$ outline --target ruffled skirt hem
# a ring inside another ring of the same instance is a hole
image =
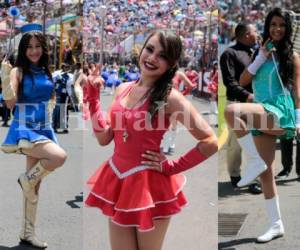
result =
[[[20,139],[17,145],[13,145],[5,144],[1,145],[1,150],[5,153],[13,153],[22,154],[22,149],[30,149],[34,147],[37,144],[39,144],[53,142],[49,139],[41,140],[31,142],[25,139]]]
[[[153,220],[167,218],[180,212],[182,207],[186,205],[187,201],[182,191],[186,181],[185,176],[181,175],[166,176],[159,172],[152,170],[143,170],[130,175],[123,179],[119,179],[112,169],[108,162],[105,162],[88,181],[89,186],[92,189],[84,203],[89,207],[95,207],[101,209],[103,214],[111,218],[112,222],[121,226],[130,227],[135,227],[142,232],[154,229],[154,225]]]
[[[109,217],[114,224],[124,227],[136,227],[138,231],[143,232],[147,232],[155,229],[154,220],[170,218],[170,217],[179,213],[187,204],[187,202],[182,192],[180,192],[174,201],[167,202],[157,203],[152,206],[143,208],[133,209],[127,211],[123,211],[117,208],[112,204],[96,196],[92,192],[90,194],[85,202],[86,206],[89,207],[99,208],[103,214]]]

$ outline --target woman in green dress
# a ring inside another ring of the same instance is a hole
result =
[[[262,45],[253,61],[243,73],[240,78],[240,84],[243,86],[252,83],[254,95],[254,103],[238,103],[228,105],[225,110],[225,117],[228,124],[234,131],[237,137],[243,151],[245,152],[247,164],[244,175],[238,185],[241,187],[247,185],[253,181],[256,177],[260,176],[270,224],[268,230],[262,235],[257,238],[257,242],[267,242],[273,239],[284,235],[284,229],[280,214],[279,201],[274,176],[274,166],[276,143],[277,136],[288,138],[293,137],[300,126],[300,61],[299,56],[293,52],[293,46],[291,41],[292,29],[291,19],[288,13],[283,11],[279,8],[274,8],[267,16],[265,22]],[[290,92],[293,88],[295,95],[295,102]],[[248,127],[251,127],[251,132],[249,133]]]

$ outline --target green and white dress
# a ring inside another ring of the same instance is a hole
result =
[[[285,129],[285,134],[279,137],[287,139],[295,137],[295,105],[293,99],[289,90],[285,86],[284,89],[281,85],[279,77],[276,70],[276,67],[272,59],[268,59],[259,69],[256,74],[252,81],[253,87],[254,98],[254,102],[259,103],[263,106],[267,113],[273,114],[275,120],[275,124],[279,127]],[[252,130],[252,134],[255,136],[262,134],[262,132],[257,130]]]

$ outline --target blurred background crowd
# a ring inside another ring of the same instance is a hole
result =
[[[194,87],[191,93],[198,97],[208,98],[215,95],[211,90],[217,91],[217,87],[211,88],[212,78],[217,86],[216,74],[217,70],[218,35],[218,22],[219,14],[216,0],[151,0],[147,1],[141,0],[92,0],[88,1],[76,0],[40,0],[36,1],[20,0],[0,0],[0,60],[8,53],[13,64],[21,36],[20,29],[24,24],[37,22],[43,24],[44,32],[47,36],[50,52],[51,70],[57,86],[57,92],[67,88],[68,99],[58,97],[57,100],[65,100],[72,111],[78,111],[77,102],[72,91],[81,69],[88,75],[88,69],[99,62],[102,66],[101,74],[105,82],[104,87],[109,94],[113,94],[115,87],[124,82],[139,79],[138,56],[142,45],[149,34],[158,29],[169,30],[181,37],[184,48],[180,61],[180,71],[186,74],[191,81]],[[21,10],[15,21],[9,13],[9,8],[13,6]],[[7,126],[7,114],[12,112],[0,112],[3,116],[3,124]],[[12,45],[10,50],[8,46],[10,36]],[[184,91],[184,84],[180,83],[180,89]],[[63,126],[63,131],[67,131],[67,127]],[[1,105],[5,108],[3,101]]]
[[[180,35],[183,41],[185,49],[182,59],[183,65],[192,64],[197,68],[203,65],[209,65],[217,50],[217,21],[218,13],[214,1],[192,0],[186,1],[178,0],[148,1],[138,0],[105,1],[91,0],[84,4],[84,42],[85,40],[84,52],[89,59],[97,60],[101,41],[99,34],[101,33],[101,5],[105,5],[106,9],[106,13],[103,27],[104,31],[104,61],[110,63],[114,61],[120,63],[131,62],[135,62],[142,43],[150,32],[156,29],[169,29]]]

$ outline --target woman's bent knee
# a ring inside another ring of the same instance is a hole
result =
[[[238,105],[234,104],[230,104],[226,106],[224,111],[224,115],[226,118],[230,118],[234,116],[233,115],[237,112],[237,108],[236,106]]]
[[[67,155],[65,151],[61,150],[62,151],[58,153],[60,154],[57,154],[54,160],[56,167],[61,167],[65,162],[67,158]]]

